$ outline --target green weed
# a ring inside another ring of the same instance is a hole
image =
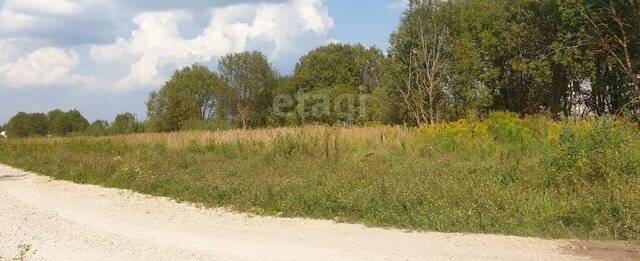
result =
[[[224,206],[257,214],[328,219],[385,227],[452,232],[494,233],[526,236],[640,240],[640,133],[635,125],[604,118],[580,122],[555,122],[540,118],[521,119],[511,114],[493,114],[484,122],[462,120],[458,122],[410,129],[399,127],[342,128],[313,126],[296,129],[271,129],[247,131],[199,132],[121,136],[110,138],[24,139],[0,140],[0,162],[60,179],[134,190],[144,193],[200,203],[213,207]]]

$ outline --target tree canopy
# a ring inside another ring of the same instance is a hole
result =
[[[159,131],[176,131],[180,130],[184,122],[193,119],[205,120],[214,117],[216,113],[220,112],[222,100],[222,95],[225,91],[225,86],[218,75],[210,70],[205,66],[196,64],[190,67],[186,67],[181,70],[175,72],[169,81],[158,91],[151,92],[147,104],[147,116],[154,130]]]
[[[47,115],[50,123],[49,128],[49,133],[53,135],[60,136],[64,136],[70,133],[77,133],[85,131],[89,127],[89,123],[87,119],[77,110],[71,110],[67,112],[64,112],[58,109],[50,111]]]
[[[40,136],[44,136],[48,134],[49,128],[49,120],[46,114],[42,113],[28,113],[20,112],[10,119],[5,128],[9,137],[23,137]]]
[[[427,73],[431,61],[412,57],[422,55],[420,48],[427,46],[429,54],[435,54],[433,39],[443,39],[444,45],[439,51],[439,64],[441,86],[437,86],[440,96],[443,115],[438,120],[445,121],[467,116],[471,113],[484,114],[492,110],[507,110],[523,115],[546,113],[556,117],[564,116],[617,113],[638,96],[638,80],[640,32],[637,28],[640,20],[640,1],[547,0],[455,0],[451,1],[411,1],[410,7],[404,14],[398,29],[390,38],[390,53],[398,67],[395,83],[405,82],[395,90],[402,95],[407,89],[405,79],[413,67],[414,74]],[[429,91],[429,85],[419,88],[422,81],[418,75],[412,77],[412,86],[416,93]],[[419,107],[428,107],[429,102],[411,101]],[[442,35],[436,36],[430,28],[441,28]],[[626,108],[634,112],[637,105]],[[409,115],[412,106],[405,106]],[[428,100],[428,95],[416,99]],[[428,79],[438,75],[424,75]]]
[[[296,103],[290,107],[297,107],[295,111],[299,114],[297,119],[298,123],[316,122],[330,124],[336,124],[336,122],[346,122],[367,121],[373,117],[360,103],[365,102],[361,98],[371,94],[379,87],[384,63],[386,58],[382,51],[375,47],[367,48],[360,44],[341,44],[331,43],[311,51],[300,59],[296,66],[293,74],[286,83],[286,87],[282,87],[278,90],[278,94],[285,93],[297,97]],[[341,103],[352,102],[355,107],[353,112],[346,113],[340,118]],[[346,101],[351,98],[354,101]],[[317,110],[323,110],[322,114]]]
[[[126,134],[137,133],[143,128],[137,119],[135,114],[128,112],[126,113],[121,113],[116,116],[114,121],[110,127],[111,131],[115,134]],[[108,125],[105,126],[105,124],[100,122],[95,123],[100,124],[105,129]],[[95,126],[99,128],[101,126]]]
[[[269,62],[264,54],[255,51],[230,54],[222,57],[219,63],[220,76],[227,87],[224,95],[226,115],[231,117],[235,121],[244,128],[262,126],[266,125],[272,103],[272,93],[277,84],[278,74]]]

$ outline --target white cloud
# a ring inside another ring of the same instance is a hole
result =
[[[94,0],[79,1],[59,0],[5,0],[0,11],[0,32],[17,32],[21,30],[34,29],[39,29],[39,27],[49,27],[58,22],[54,17],[67,17],[78,14],[94,2],[99,2]]]
[[[20,88],[38,86],[49,86],[76,85],[88,83],[89,79],[87,77],[71,73],[72,69],[79,65],[79,55],[74,51],[66,51],[62,49],[54,47],[47,47],[36,50],[24,57],[22,57],[13,62],[0,64],[0,80],[7,86],[11,88]]]
[[[5,0],[4,10],[9,10],[27,13],[41,14],[60,15],[70,15],[75,14],[81,10],[80,5],[87,1],[52,0]]]
[[[14,11],[3,8],[0,12],[0,32],[13,32],[36,26],[39,20],[36,16],[19,13],[14,12]]]
[[[391,3],[386,6],[387,9],[392,10],[403,10],[407,8],[409,4],[409,0],[393,0],[395,1]]]
[[[31,50],[36,49],[43,46],[46,46],[46,40],[41,39],[21,38],[0,38],[0,66],[6,63],[13,62],[18,58]]]
[[[129,74],[118,82],[117,88],[122,90],[157,85],[167,76],[160,74],[160,69],[166,66],[180,67],[196,62],[208,62],[215,58],[234,52],[250,49],[260,49],[272,58],[276,58],[286,53],[293,53],[309,38],[316,39],[323,43],[327,33],[334,25],[323,0],[291,0],[285,3],[238,4],[211,9],[211,19],[209,25],[196,37],[186,40],[179,31],[179,23],[191,21],[192,15],[186,11],[147,12],[136,15],[132,21],[139,27],[132,32],[130,39],[119,38],[113,44],[92,46],[90,53],[93,60],[99,63],[117,62],[122,63],[133,62]]]
[[[118,21],[119,16],[128,14],[117,12],[118,7],[115,2],[108,0],[4,0],[0,0],[0,39],[8,37],[33,38],[43,38],[49,41],[48,46],[54,45],[64,47],[74,45],[104,43],[112,40],[123,29]]]
[[[227,54],[247,50],[258,50],[264,52],[273,62],[287,64],[317,45],[326,43],[327,33],[334,27],[334,21],[329,15],[325,0],[222,0],[214,2],[203,0],[188,0],[182,5],[170,0],[144,0],[134,3],[122,0],[0,0],[0,85],[12,88],[24,88],[38,86],[71,86],[86,89],[106,89],[122,91],[159,86],[173,70],[196,62],[209,63]],[[123,38],[117,35],[130,35]]]
[[[15,40],[11,39],[3,39],[1,40],[0,41],[0,53],[0,64],[7,62],[8,62],[13,59],[13,57],[18,50],[18,46],[15,44]]]

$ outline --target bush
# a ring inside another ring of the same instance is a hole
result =
[[[637,150],[630,146],[634,143],[637,147],[637,131],[630,126],[613,120],[609,118],[599,118],[577,123],[567,123],[560,129],[557,140],[553,139],[553,146],[545,158],[545,162],[548,167],[554,185],[578,189],[586,183],[608,181],[612,176],[625,175],[637,175],[639,160]]]
[[[478,122],[471,122],[467,120],[460,120],[456,122],[445,124],[427,125],[421,126],[418,131],[421,137],[422,141],[434,146],[444,151],[450,152],[468,149],[474,149],[486,145],[489,137],[488,129],[486,124]]]
[[[485,123],[490,133],[494,139],[500,142],[515,143],[523,143],[531,141],[531,131],[526,124],[513,113],[501,112],[492,112]]]

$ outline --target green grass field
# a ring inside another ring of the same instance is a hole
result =
[[[640,240],[640,134],[636,124],[608,119],[600,119],[571,123],[558,123],[539,118],[520,119],[506,113],[496,113],[484,122],[463,121],[420,128],[386,127],[341,128],[314,126],[295,128],[214,132],[190,132],[166,134],[148,134],[95,138],[18,139],[0,140],[0,162],[16,167],[64,180],[126,189],[198,203],[213,207],[224,206],[235,210],[267,215],[317,218],[379,226],[429,231],[491,233],[541,237]]]

